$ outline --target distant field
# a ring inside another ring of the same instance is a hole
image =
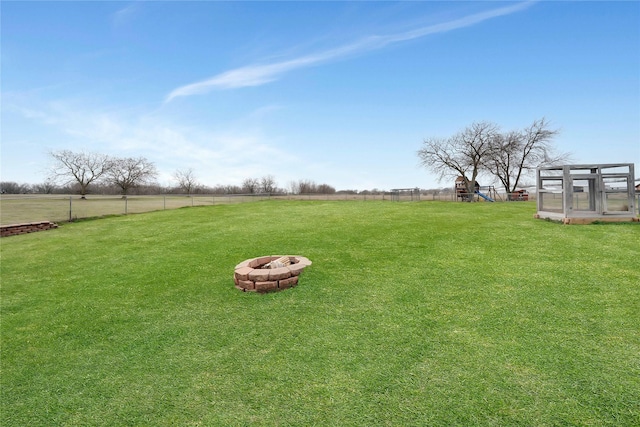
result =
[[[254,203],[220,204],[61,224],[56,230],[3,238],[0,247],[0,303],[1,327],[0,426],[286,426],[640,426],[640,223],[565,226],[533,218],[535,203],[360,202],[264,200]],[[314,263],[303,272],[298,287],[267,295],[240,292],[232,285],[234,266],[245,259],[272,254],[304,255]]]
[[[67,221],[75,219],[145,212],[168,209],[174,209],[187,206],[212,205],[216,200],[212,197],[166,196],[129,196],[126,200],[119,196],[90,196],[84,200],[76,196],[3,196],[0,200],[1,221],[2,225],[38,221]],[[217,203],[227,202],[223,197],[218,197]]]
[[[183,195],[129,196],[125,199],[120,196],[112,196],[90,195],[84,200],[76,195],[1,195],[0,200],[0,225],[45,221],[67,221],[79,219],[147,212],[193,206],[207,206],[220,204],[252,202],[270,199],[279,200],[359,200],[363,201],[390,200],[390,196],[381,194],[371,195],[335,194],[331,195],[319,194],[310,195],[287,195],[281,196],[259,195],[199,195],[187,196]],[[452,195],[429,195],[423,196],[423,200],[452,200]],[[410,200],[410,196],[402,196],[400,200]]]

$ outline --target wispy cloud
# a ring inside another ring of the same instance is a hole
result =
[[[41,124],[46,126],[48,137],[45,141],[31,141],[27,135],[23,140],[8,135],[3,142],[3,154],[15,150],[22,150],[27,143],[40,148],[40,164],[47,164],[46,152],[64,149],[75,151],[94,151],[117,156],[146,157],[153,161],[161,172],[162,184],[170,185],[172,172],[178,169],[192,167],[198,171],[198,178],[203,184],[212,185],[223,183],[239,185],[248,173],[257,176],[275,173],[269,162],[264,162],[263,158],[276,158],[285,163],[300,164],[300,160],[296,154],[281,148],[279,142],[261,131],[260,123],[263,116],[278,110],[278,106],[265,106],[249,112],[235,123],[213,129],[206,126],[198,127],[182,123],[170,117],[131,110],[124,113],[119,109],[93,108],[76,100],[63,100],[47,101],[35,96],[24,95],[20,96],[10,95],[3,100],[5,113],[22,117],[32,122],[35,129]]]
[[[221,90],[255,86],[259,86],[276,80],[286,73],[296,69],[313,66],[368,51],[380,49],[392,44],[415,39],[438,33],[442,33],[471,26],[490,19],[511,14],[527,8],[532,5],[535,1],[526,1],[445,22],[424,27],[404,32],[380,36],[375,35],[366,37],[358,41],[332,49],[284,61],[267,64],[254,64],[227,71],[202,81],[182,86],[175,89],[165,97],[165,104],[176,98],[205,93],[214,90]]]
[[[126,24],[130,22],[136,14],[140,7],[139,3],[132,3],[120,9],[113,14],[111,18],[112,22],[115,27],[119,27]]]

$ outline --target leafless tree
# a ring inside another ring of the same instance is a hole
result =
[[[243,180],[242,187],[242,191],[245,193],[253,194],[258,192],[260,188],[260,181],[256,178],[247,178]]]
[[[521,130],[513,131],[498,135],[492,143],[491,153],[483,159],[484,167],[500,181],[505,190],[509,194],[515,191],[524,175],[540,166],[546,166],[561,163],[568,160],[570,154],[564,153],[556,154],[552,142],[553,138],[558,134],[558,130],[551,129],[548,121],[543,118],[534,121],[531,125]]]
[[[224,187],[223,185],[224,193],[225,194],[239,194],[243,192],[243,189],[240,187],[236,185],[225,185]]]
[[[178,186],[184,191],[188,194],[191,194],[196,188],[198,184],[196,176],[194,170],[191,168],[183,170],[177,170],[174,174],[174,179],[178,182]]]
[[[299,182],[295,181],[290,181],[288,185],[288,189],[289,193],[294,194],[298,194],[300,193]]]
[[[313,181],[309,180],[301,180],[297,181],[291,181],[289,184],[289,191],[293,194],[331,194],[336,193],[336,189],[328,184],[318,184]]]
[[[49,175],[50,180],[56,182],[60,181],[64,184],[76,183],[79,187],[81,198],[86,198],[87,190],[89,185],[102,179],[111,168],[113,163],[110,157],[106,155],[97,153],[73,152],[69,150],[62,150],[49,153],[54,161]]]
[[[311,194],[316,192],[317,185],[315,182],[308,180],[301,180],[298,182],[298,186],[299,194]]]
[[[54,191],[56,187],[55,182],[49,179],[47,179],[41,184],[41,188],[44,193],[47,194],[52,194]]]
[[[42,183],[34,185],[34,189],[37,193],[44,194],[52,194],[56,188],[55,181],[54,183],[51,179],[47,179]]]
[[[464,181],[467,194],[471,195],[475,193],[475,182],[483,167],[483,163],[489,155],[493,147],[493,142],[498,134],[498,126],[489,122],[474,122],[462,131],[448,138],[431,138],[424,140],[424,147],[418,151],[418,156],[423,166],[442,177],[451,176],[462,176]],[[467,199],[472,202],[473,197]]]
[[[157,171],[154,164],[143,157],[136,158],[119,158],[113,159],[113,167],[108,171],[107,175],[109,182],[121,189],[123,196],[127,195],[129,190],[140,185],[148,183],[157,177]]]
[[[332,194],[336,193],[336,189],[332,186],[327,184],[321,184],[317,186],[317,189],[318,193],[325,194]]]
[[[276,192],[277,188],[276,182],[273,176],[271,175],[266,175],[261,178],[260,183],[260,191],[264,193],[272,193]]]
[[[0,183],[0,194],[25,194],[31,192],[31,186],[28,184],[19,183],[11,181],[4,181]]]

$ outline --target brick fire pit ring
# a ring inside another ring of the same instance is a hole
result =
[[[307,258],[300,256],[278,255],[276,256],[266,256],[249,259],[242,262],[235,267],[234,276],[234,281],[236,288],[244,292],[271,292],[280,291],[297,285],[299,276],[304,269],[313,263]],[[265,268],[266,265],[284,257],[289,259],[289,265],[281,266],[274,268]]]

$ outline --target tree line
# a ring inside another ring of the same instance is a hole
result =
[[[280,194],[284,193],[299,194],[331,194],[336,193],[335,188],[327,184],[318,184],[309,180],[291,181],[287,189],[279,188],[274,176],[268,175],[258,178],[246,178],[241,185],[218,185],[210,187],[200,183],[193,168],[175,170],[172,176],[177,185],[168,187],[162,186],[155,181],[158,174],[154,163],[143,157],[114,157],[99,153],[76,152],[69,150],[62,150],[49,153],[52,160],[51,168],[44,183],[36,184],[24,184],[8,181],[0,182],[0,192],[4,194],[26,194],[30,193],[49,194],[69,194],[78,193],[84,199],[89,192],[104,194],[138,195],[153,194]]]

